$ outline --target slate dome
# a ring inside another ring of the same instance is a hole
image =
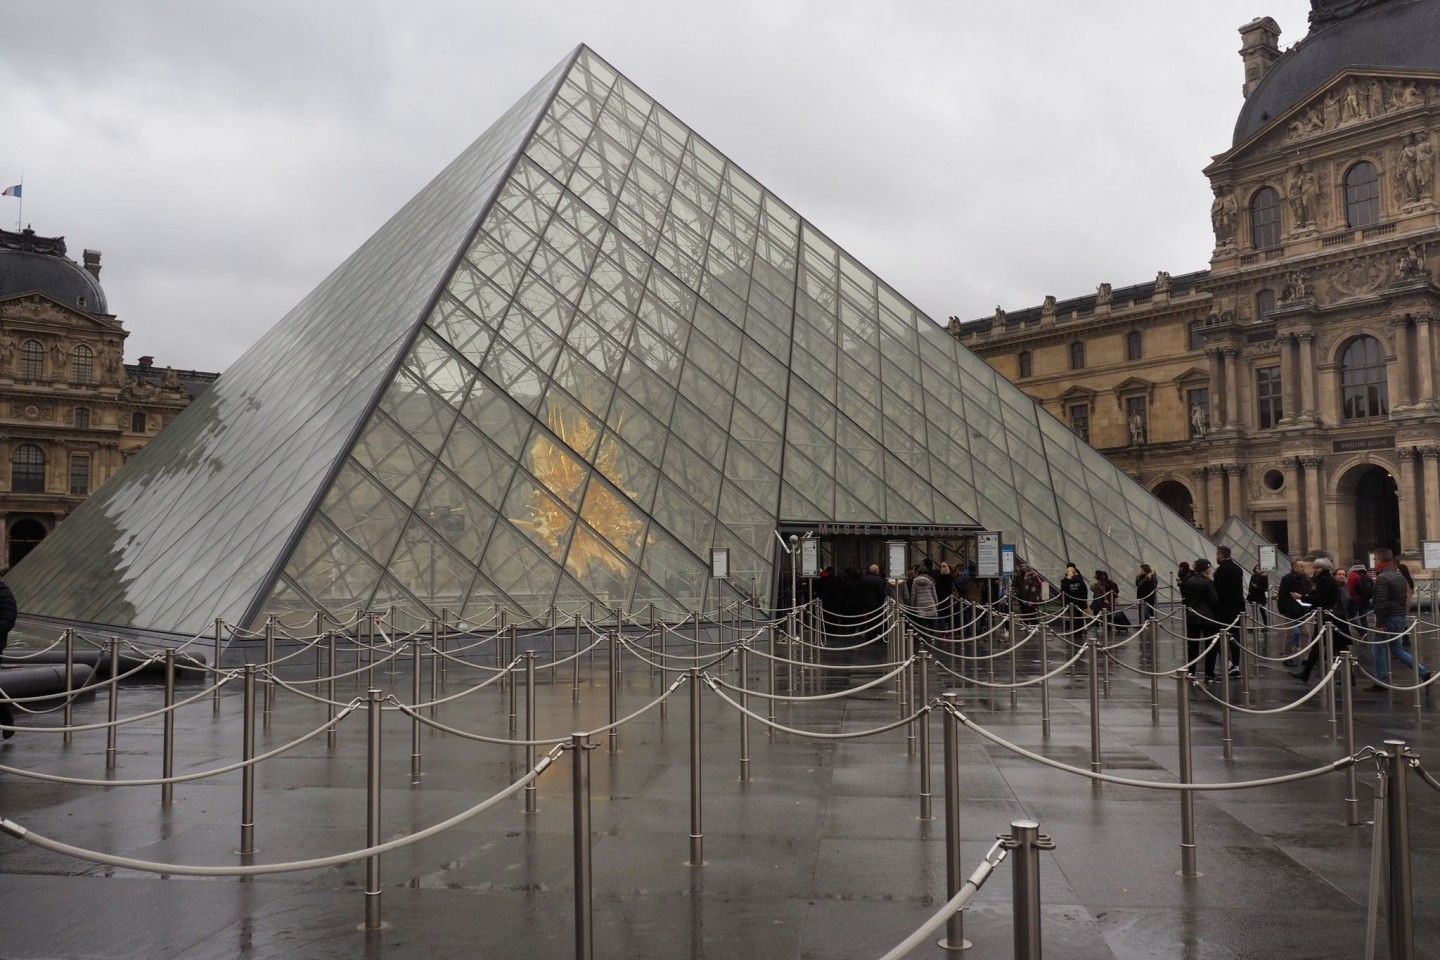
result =
[[[1335,21],[1320,20],[1308,36],[1277,59],[1244,103],[1237,121],[1232,144],[1238,146],[1298,103],[1309,98],[1322,85],[1346,68],[1440,73],[1440,3],[1435,0],[1381,0]]]
[[[108,314],[105,294],[96,277],[83,267],[67,257],[63,238],[41,238],[28,229],[22,233],[0,230],[0,294],[0,298],[35,291],[44,293],[61,302],[91,313]]]

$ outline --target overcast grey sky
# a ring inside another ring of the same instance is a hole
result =
[[[736,0],[706,5],[675,0],[554,0],[512,4],[485,0],[7,0],[0,42],[0,181],[25,183],[24,218],[41,235],[64,235],[76,260],[82,248],[100,248],[109,305],[131,332],[126,359],[152,353],[160,365],[222,371],[575,45],[583,41],[936,319],[958,313],[964,319],[1090,292],[1103,280],[1118,286],[1205,267],[1211,248],[1205,163],[1228,146],[1242,98],[1238,27],[1259,15],[1276,18],[1286,47],[1305,33],[1309,0]],[[0,198],[0,224],[14,228],[19,202]]]

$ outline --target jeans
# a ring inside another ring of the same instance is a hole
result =
[[[1402,637],[1408,627],[1408,617],[1403,614],[1386,617],[1380,626],[1389,642],[1373,646],[1375,674],[1380,683],[1390,684],[1391,680],[1389,657],[1392,653],[1397,660],[1415,670],[1418,679],[1422,681],[1429,677],[1429,671],[1415,660],[1409,651],[1404,648]]]
[[[1156,606],[1152,600],[1144,599],[1139,600],[1140,608],[1140,614],[1141,622],[1144,623],[1156,618]]]

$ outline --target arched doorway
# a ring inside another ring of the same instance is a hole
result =
[[[46,529],[40,521],[30,518],[24,518],[14,522],[10,528],[8,536],[8,566],[13,567],[37,545],[43,540],[47,533]]]
[[[1170,480],[1160,483],[1153,491],[1153,495],[1177,514],[1188,522],[1193,524],[1195,520],[1194,501],[1188,488],[1178,481]]]
[[[1388,547],[1398,554],[1404,545],[1401,541],[1399,500],[1397,483],[1390,469],[1382,465],[1364,464],[1355,467],[1343,477],[1337,487],[1340,520],[1336,547],[1342,550],[1350,549],[1352,561],[1366,562],[1369,554],[1379,547]]]

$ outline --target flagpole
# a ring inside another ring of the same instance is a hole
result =
[[[22,174],[20,179],[19,204],[16,231],[17,233],[22,231],[23,213],[23,185],[24,181],[22,168]]]

